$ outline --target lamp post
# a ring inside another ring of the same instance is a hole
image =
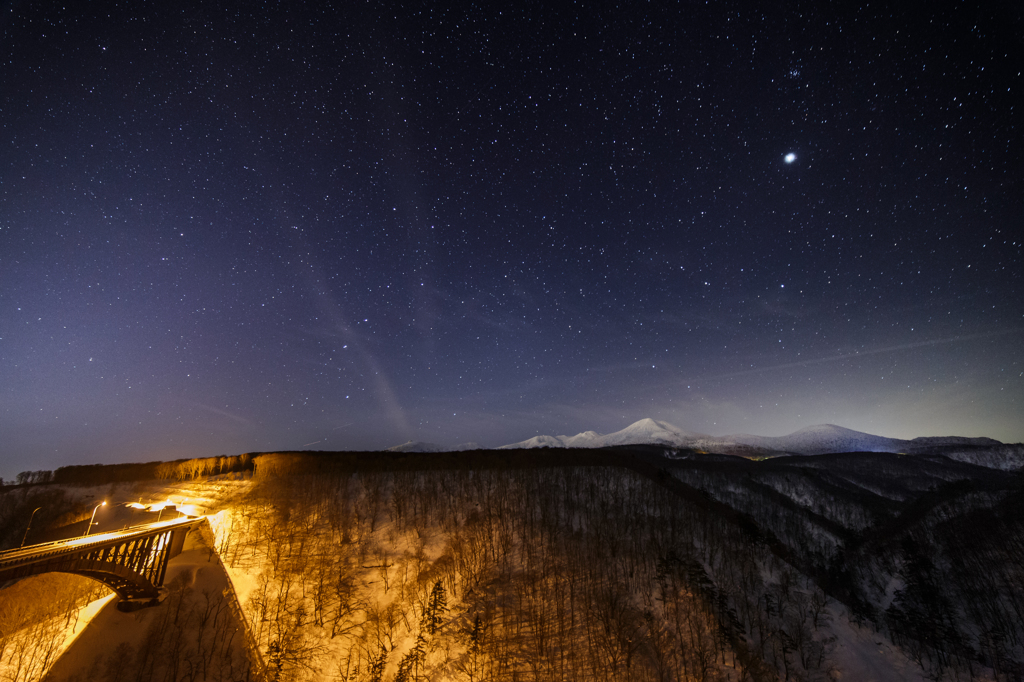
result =
[[[85,537],[89,535],[92,527],[96,512],[100,506],[105,506],[106,502],[104,501],[94,507],[90,521],[89,525],[85,534]]]
[[[23,540],[20,547],[24,547],[25,541],[26,543],[28,533],[31,527],[31,523],[34,518],[35,513],[39,511],[42,507],[39,507],[34,510],[30,516],[30,519],[24,535]]]

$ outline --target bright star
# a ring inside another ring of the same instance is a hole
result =
[[[792,153],[787,153],[784,157],[784,161],[788,164],[794,163],[793,162],[797,159],[796,154],[791,152]]]

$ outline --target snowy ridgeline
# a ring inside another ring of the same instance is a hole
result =
[[[647,418],[634,423],[620,431],[608,434],[586,431],[573,436],[536,436],[520,442],[503,446],[499,449],[565,448],[598,448],[633,445],[653,445],[673,449],[682,449],[750,457],[790,455],[812,455],[849,452],[881,452],[923,455],[942,455],[953,459],[1006,470],[1024,467],[1024,444],[1007,445],[990,438],[940,437],[925,437],[906,440],[873,435],[833,425],[810,426],[785,436],[769,437],[744,434],[713,436],[684,430],[665,422]],[[415,442],[410,442],[390,450],[409,452],[441,452],[447,449],[439,445]],[[475,449],[476,444],[466,444],[453,450]]]

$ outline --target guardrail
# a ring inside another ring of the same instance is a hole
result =
[[[125,530],[71,538],[33,545],[21,548],[0,552],[0,570],[15,565],[26,565],[65,554],[117,545],[137,537],[144,537],[185,526],[190,526],[202,521],[206,517],[190,517],[185,519],[179,519],[135,526]]]

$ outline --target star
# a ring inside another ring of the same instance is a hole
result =
[[[0,126],[7,136],[0,179],[0,429],[5,441],[0,477],[97,461],[175,459],[318,444],[360,450],[426,440],[454,446],[461,433],[486,446],[520,442],[527,433],[613,431],[646,416],[708,431],[779,434],[822,422],[908,439],[934,432],[1024,441],[1024,380],[1006,376],[1024,360],[1018,324],[1024,314],[1024,277],[1024,244],[1015,232],[1021,199],[1003,179],[1020,175],[1005,134],[1015,123],[1007,70],[991,67],[1017,43],[994,9],[971,15],[979,40],[960,41],[960,13],[943,5],[892,22],[885,7],[863,4],[864,22],[830,6],[805,17],[752,3],[701,11],[705,37],[664,49],[665,41],[689,31],[686,16],[642,10],[589,14],[568,3],[550,3],[537,17],[483,10],[428,14],[346,2],[299,26],[291,6],[243,8],[226,24],[199,22],[159,2],[124,36],[96,16],[136,16],[112,0],[94,0],[53,12],[43,3],[19,3],[5,15]],[[796,40],[783,54],[763,48],[786,23],[821,35],[813,46]],[[897,132],[879,123],[885,101],[915,120]],[[203,58],[201,76],[190,48],[192,41],[233,48]],[[509,56],[460,68],[467,48]],[[40,39],[37,27],[54,19],[69,27]],[[958,340],[967,328],[986,334],[984,344]],[[618,20],[635,16],[643,31],[619,30]],[[71,182],[40,183],[44,166]],[[880,63],[878,43],[902,47]],[[351,25],[381,28],[335,39]],[[748,55],[740,71],[722,52]],[[147,95],[124,98],[123,83]],[[924,376],[934,389],[909,391]]]

